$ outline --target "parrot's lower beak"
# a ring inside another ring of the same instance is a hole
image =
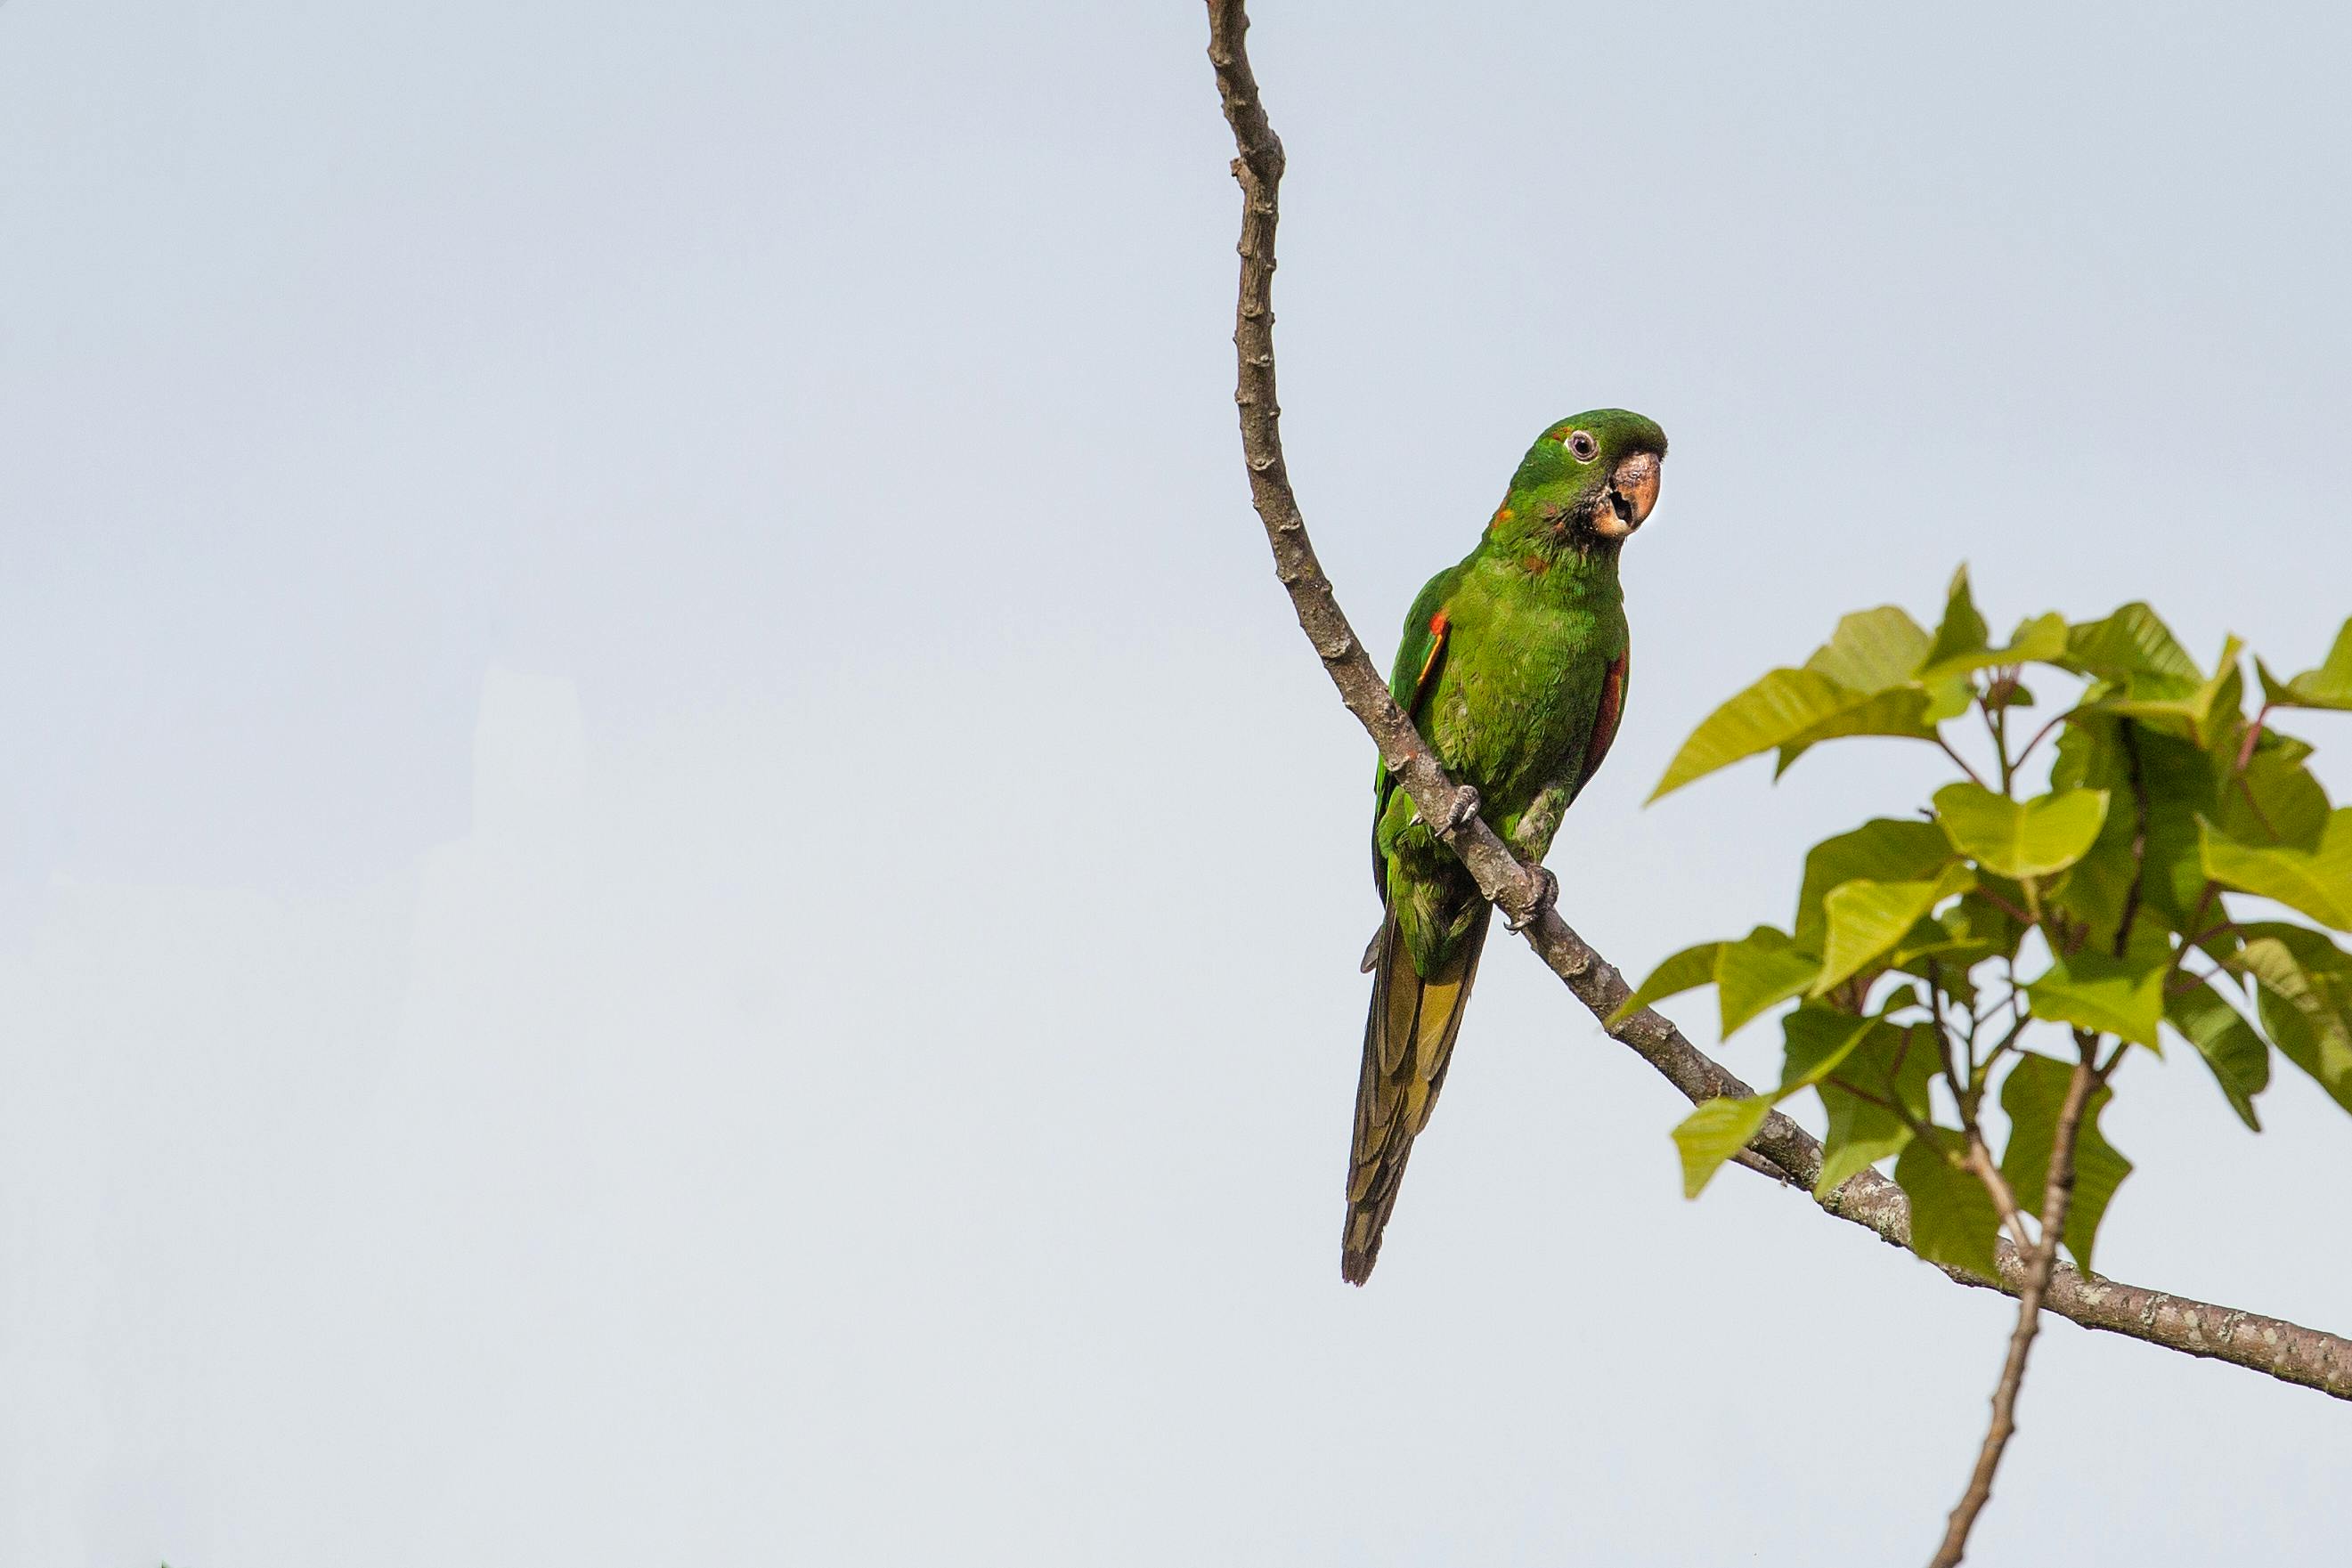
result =
[[[1607,497],[1608,508],[1595,519],[1596,529],[1607,538],[1623,538],[1641,526],[1655,506],[1661,480],[1661,459],[1654,453],[1636,453],[1622,460],[1613,470]]]

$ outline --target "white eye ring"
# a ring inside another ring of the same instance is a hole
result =
[[[1587,463],[1592,462],[1598,452],[1598,443],[1591,434],[1582,430],[1575,430],[1563,438],[1562,444],[1579,462]]]

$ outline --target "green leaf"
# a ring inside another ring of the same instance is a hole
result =
[[[2315,852],[2305,852],[2281,847],[2261,848],[2237,843],[2206,825],[2201,842],[2201,862],[2206,874],[2227,887],[2275,900],[2334,929],[2352,931],[2352,807],[2329,813]]]
[[[1964,674],[1936,679],[1933,683],[1922,682],[1930,695],[1928,703],[1921,720],[1931,727],[1966,713],[1978,695],[1973,685]]]
[[[2257,660],[2257,670],[2264,690],[2265,701],[2272,706],[2341,711],[2352,710],[2352,619],[2344,623],[2321,666],[2280,684]]]
[[[1929,1113],[1929,1083],[1939,1064],[1926,1025],[1900,1029],[1885,1027],[1867,1031],[1833,1075],[1818,1082],[1818,1091],[1827,1115],[1823,1165],[1814,1192],[1824,1197],[1851,1176],[1882,1159],[1898,1153],[1912,1140],[1908,1125],[1885,1106],[1845,1090],[1841,1084],[1851,1083],[1878,1100],[1904,1106],[1916,1121],[1927,1122]]]
[[[1811,984],[1810,994],[1818,998],[1890,952],[1940,901],[1974,887],[1974,877],[1965,867],[1950,866],[1937,880],[1888,883],[1855,878],[1832,890],[1826,898],[1827,935],[1820,972]]]
[[[1762,1125],[1772,1105],[1766,1096],[1736,1099],[1720,1098],[1702,1103],[1675,1128],[1672,1135],[1679,1151],[1686,1199],[1698,1197],[1721,1164],[1747,1144]]]
[[[2077,672],[2112,682],[2123,682],[2134,674],[2168,675],[2195,683],[2204,676],[2165,624],[2146,603],[2133,601],[2101,621],[2075,625],[2069,630],[2065,664]]]
[[[2068,1024],[2157,1049],[2167,963],[2163,956],[2145,949],[2120,960],[2087,949],[2059,958],[2046,974],[2026,986],[2032,1017]]]
[[[2146,821],[2132,821],[2133,831],[2145,831],[2140,881],[2141,908],[2159,911],[2171,929],[2180,930],[2197,918],[2207,880],[2200,848],[2202,821],[2215,813],[2217,783],[2226,768],[2193,742],[2153,731],[2128,720],[2119,726],[2119,734],[2129,740],[2137,758],[2140,799],[2146,800]],[[2126,789],[2115,797],[2115,813],[2134,819],[2134,796]],[[2128,862],[2129,843],[2123,850]]]
[[[1699,778],[1762,752],[1793,747],[1798,752],[1820,741],[1843,736],[1868,734],[1934,738],[1934,731],[1920,718],[1927,702],[1927,693],[1907,687],[1871,693],[1845,686],[1812,669],[1779,669],[1771,672],[1717,708],[1684,743],[1649,799],[1654,801]]]
[[[1717,1166],[1752,1139],[1771,1107],[1790,1095],[1816,1084],[1837,1069],[1874,1030],[1889,1029],[1880,1019],[1809,1004],[1790,1013],[1784,1021],[1787,1067],[1782,1083],[1767,1093],[1742,1099],[1722,1098],[1703,1103],[1675,1129],[1674,1137],[1680,1153],[1686,1198],[1698,1197]]]
[[[2029,1052],[2023,1054],[2004,1081],[2000,1101],[2012,1125],[2001,1163],[2001,1172],[2021,1208],[2037,1216],[2042,1212],[2057,1122],[2074,1070],[2064,1062]],[[2113,1093],[2101,1086],[2091,1093],[2077,1128],[2074,1154],[2074,1188],[2060,1239],[2085,1273],[2090,1273],[2097,1228],[2118,1186],[2134,1167],[2106,1142],[2098,1125],[2099,1113]]]
[[[1921,664],[1924,668],[1945,674],[1961,673],[1950,667],[1983,653],[1988,646],[1989,628],[1974,604],[1966,565],[1957,570],[1948,589],[1947,606],[1932,644]]]
[[[2072,789],[2019,803],[1979,785],[1963,781],[1946,786],[1934,796],[1938,820],[1956,848],[1999,875],[2016,878],[2047,876],[2070,866],[2093,846],[2105,820],[2109,797],[2104,789]]]
[[[1820,960],[1795,948],[1787,936],[1770,926],[1759,926],[1739,942],[1723,945],[1715,962],[1723,1039],[1727,1039],[1762,1011],[1804,991],[1819,971]]]
[[[1952,593],[1936,633],[1936,640],[1915,678],[1921,685],[1934,685],[2005,665],[2063,661],[2067,652],[2066,617],[2049,612],[2020,622],[2005,646],[1995,649],[1985,642],[1985,618],[1976,612],[1976,601],[1969,593],[1969,569],[1962,567],[1952,580]]]
[[[1953,858],[1953,851],[1942,830],[1930,821],[1901,819],[1875,819],[1851,831],[1822,841],[1807,853],[1793,933],[1797,946],[1819,953],[1827,936],[1826,896],[1832,889],[1860,877],[1881,882],[1904,882],[1930,878]]]
[[[2301,759],[2288,756],[2288,747],[2258,748],[2242,773],[2232,775],[2220,791],[2218,825],[2225,836],[2241,844],[2263,847],[2284,847],[2310,852],[2318,850],[2331,808],[2325,789]]]
[[[1839,685],[1862,693],[1875,693],[1908,683],[1928,652],[1929,638],[1906,612],[1895,606],[1883,606],[1843,616],[1832,639],[1807,660],[1806,668],[1829,677]]]
[[[1912,948],[1908,938],[1897,953],[1898,962],[1911,956],[1946,954],[1951,966],[1967,968],[1995,956],[2013,956],[2026,929],[2021,922],[1979,893],[1972,893],[1936,917],[1936,925],[1944,936],[1940,944]]]
[[[2000,1226],[1999,1216],[1979,1177],[1951,1164],[1941,1142],[1934,1144],[1915,1140],[1902,1150],[1894,1175],[1910,1199],[1913,1249],[1924,1260],[1966,1270],[1987,1280],[1998,1280],[1995,1243]],[[1942,1136],[1957,1147],[1959,1135],[1944,1130]]]
[[[2004,662],[2012,664],[2031,662],[2054,664],[2066,656],[2069,647],[2069,631],[2063,617],[2053,612],[2022,621],[2012,633]]]
[[[1899,1033],[1879,1017],[1864,1016],[1810,1002],[1786,1015],[1783,1020],[1785,1046],[1783,1081],[1769,1096],[1775,1103],[1808,1087],[1814,1087],[1838,1070],[1874,1030]]]
[[[2270,1074],[2269,1046],[2231,1004],[2210,986],[2201,985],[2190,991],[2166,999],[2165,1020],[2197,1048],[2231,1106],[2251,1130],[2262,1131],[2252,1099],[2267,1086]]]
[[[2126,679],[2121,695],[2107,695],[2085,705],[2085,709],[2135,718],[2157,729],[2207,747],[2217,743],[2222,733],[2241,723],[2243,679],[2240,658],[2243,644],[2233,636],[2227,639],[2213,677],[2197,683],[2168,675],[2136,674]]]
[[[1828,739],[1854,736],[1878,736],[1934,740],[1936,730],[1925,716],[1929,702],[1929,693],[1916,687],[1896,687],[1869,695],[1865,700],[1844,706],[1826,715],[1784,744],[1784,750],[1793,755]],[[1783,761],[1778,771],[1786,771],[1787,761]]]
[[[2262,932],[2245,942],[2229,967],[2256,978],[2258,1009],[2267,1035],[2285,1056],[2321,1085],[2341,1106],[2352,1111],[2352,1021],[2347,1021],[2345,1004],[2352,976],[2347,974],[2345,956],[2321,934],[2273,923],[2247,929]]]
[[[1699,944],[1674,954],[1661,963],[1640,986],[1606,1020],[1606,1027],[1613,1028],[1661,999],[1714,982],[1717,954],[1725,945],[1718,941]]]

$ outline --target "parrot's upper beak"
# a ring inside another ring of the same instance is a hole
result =
[[[1622,539],[1641,526],[1655,506],[1661,480],[1661,459],[1655,453],[1635,453],[1620,461],[1611,476],[1607,509],[1595,518],[1595,528],[1605,537]]]

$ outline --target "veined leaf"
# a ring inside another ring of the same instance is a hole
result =
[[[1989,628],[1974,604],[1966,564],[1957,570],[1948,589],[1947,605],[1932,644],[1927,652],[1921,666],[1939,670],[1985,652],[1988,645]]]
[[[1838,1070],[1874,1030],[1893,1030],[1881,1016],[1860,1015],[1809,1002],[1784,1017],[1784,1064],[1782,1083],[1770,1094],[1775,1103],[1803,1089],[1815,1086]]]
[[[1780,746],[1775,769],[1775,780],[1808,749],[1824,740],[1851,736],[1879,736],[1928,739],[1935,738],[1934,724],[1928,716],[1932,695],[1918,687],[1897,687],[1875,693],[1860,702],[1836,712]]]
[[[1741,941],[1722,945],[1716,961],[1722,1037],[1727,1039],[1762,1011],[1805,991],[1820,969],[1820,960],[1795,948],[1787,936],[1770,926],[1759,926]]]
[[[2243,771],[2230,778],[2220,790],[2218,825],[2225,837],[2241,844],[2263,847],[2284,847],[2310,852],[2318,850],[2330,810],[2327,794],[2302,759],[2289,757],[2287,747],[2258,748]]]
[[[1719,1098],[1701,1103],[1674,1130],[1672,1136],[1679,1150],[1685,1197],[1697,1198],[1720,1165],[1745,1145],[1761,1127],[1771,1108],[1771,1101],[1763,1095],[1746,1098]]]
[[[1977,694],[1971,682],[1964,676],[1950,676],[1925,684],[1929,695],[1928,705],[1922,716],[1923,722],[1932,727],[1966,713]]]
[[[1677,952],[1662,962],[1633,993],[1605,1021],[1612,1029],[1658,1001],[1714,981],[1717,957],[1724,944],[1718,941],[1699,944]]]
[[[2295,1065],[2315,1079],[2341,1106],[2352,1111],[2352,1021],[2347,1019],[2345,957],[2323,935],[2290,926],[2268,924],[2242,946],[2229,967],[2258,980],[2258,1009],[2269,1038]]]
[[[2101,621],[2075,625],[2069,630],[2065,664],[2082,674],[2119,683],[2137,674],[2178,677],[2192,683],[2203,680],[2202,673],[2164,623],[2147,604],[2136,601],[2123,606]]]
[[[1915,679],[1924,685],[1962,680],[1980,670],[2032,662],[2059,663],[2068,653],[2068,630],[2063,616],[2051,612],[2021,622],[2006,646],[1989,646],[1989,630],[1974,605],[1965,567],[1954,578],[1944,619]]]
[[[2058,1119],[2074,1070],[2060,1061],[2029,1052],[2022,1055],[2004,1081],[2000,1101],[2012,1125],[2001,1163],[2001,1172],[2021,1208],[2038,1216],[2042,1210]],[[2077,1128],[2074,1154],[2074,1188],[2060,1239],[2086,1274],[2093,1270],[2092,1255],[2098,1226],[2117,1187],[2133,1167],[2105,1138],[2098,1125],[2099,1113],[2113,1093],[2101,1086],[2091,1093]]]
[[[1745,1146],[1761,1126],[1770,1108],[1789,1095],[1813,1085],[1841,1064],[1871,1030],[1886,1028],[1879,1019],[1809,1005],[1790,1014],[1786,1021],[1788,1068],[1781,1084],[1769,1092],[1742,1099],[1722,1098],[1702,1103],[1675,1128],[1673,1135],[1679,1152],[1686,1197],[1696,1198],[1721,1163]]]
[[[2047,876],[2072,865],[2090,849],[2105,822],[2109,797],[2105,789],[2072,789],[2021,802],[2012,800],[1977,784],[1964,781],[1946,786],[1934,796],[1938,820],[1956,848],[1990,871],[2012,878]]]
[[[1948,866],[1936,880],[1887,883],[1855,878],[1831,891],[1824,902],[1828,931],[1820,971],[1809,992],[1818,998],[1890,952],[1938,902],[1974,887],[1974,875],[1964,866]]]
[[[2167,998],[2165,1020],[2197,1048],[2231,1106],[2252,1131],[2262,1131],[2252,1099],[2267,1086],[2270,1074],[2269,1046],[2228,1000],[2209,985],[2200,985],[2191,991]]]
[[[1968,968],[1993,956],[2013,956],[2026,928],[2012,915],[1979,893],[1972,893],[1935,918],[1935,925],[1943,934],[1942,941],[1932,946],[1922,945],[1914,956],[1920,956],[1935,954],[1950,955],[1952,964]],[[1908,937],[1898,951],[1898,962],[1911,944]]]
[[[1912,1138],[1910,1128],[1888,1105],[1902,1105],[1915,1120],[1925,1124],[1929,1115],[1929,1083],[1939,1064],[1926,1025],[1900,1029],[1886,1027],[1867,1031],[1838,1069],[1819,1082],[1818,1091],[1827,1114],[1824,1161],[1814,1192],[1824,1197],[1849,1177],[1882,1159],[1901,1152]],[[1870,1099],[1847,1091],[1845,1082],[1865,1092]]]
[[[2274,706],[2312,708],[2339,711],[2352,710],[2352,620],[2347,620],[2321,666],[2280,683],[2257,659],[2257,670],[2268,705]]]
[[[2022,622],[2007,644],[1929,661],[1918,677],[1923,684],[1964,679],[1981,670],[2033,662],[2058,664],[2066,654],[2066,622],[2053,612]],[[2003,703],[1995,706],[2031,706],[2034,701],[2031,693],[2020,687]]]
[[[2352,931],[2352,807],[2329,813],[2315,851],[2306,852],[2280,847],[2258,848],[2235,842],[2206,825],[2201,835],[2201,861],[2206,874],[2226,886],[2275,900],[2334,929]]]
[[[1875,819],[1851,831],[1822,841],[1808,852],[1792,935],[1798,946],[1818,953],[1826,938],[1828,919],[1822,904],[1831,889],[1859,877],[1883,882],[1905,882],[1931,877],[1953,858],[1954,852],[1941,829],[1932,822],[1903,819]]]
[[[2061,730],[2050,779],[2053,790],[2095,788],[2108,791],[2111,804],[2097,839],[2058,883],[2043,891],[2044,902],[2087,925],[2093,946],[2110,946],[2139,871],[2133,845],[2137,833],[2129,760],[2120,737],[2125,719],[2076,712]]]
[[[2167,959],[2145,948],[2120,960],[2088,949],[2059,958],[2048,972],[2026,987],[2032,1017],[2079,1027],[2157,1049]]]
[[[2085,711],[2106,712],[2127,717],[2203,746],[2214,745],[2223,730],[2242,721],[2243,677],[2240,659],[2243,644],[2233,635],[2227,639],[2213,676],[2192,684],[2175,676],[2137,674],[2127,677],[2119,695],[2107,695],[2084,705]]]
[[[1906,612],[1894,605],[1876,608],[1843,616],[1830,641],[1808,658],[1806,667],[1851,690],[1871,694],[1908,683],[1928,651],[1929,637]]]
[[[1801,747],[1839,734],[1874,733],[1916,736],[1927,734],[1916,717],[1926,695],[1899,690],[1890,694],[1874,694],[1849,688],[1810,668],[1774,670],[1720,706],[1685,740],[1649,800],[1654,800],[1692,781],[1748,757],[1793,745]]]
[[[1964,1270],[1988,1280],[1998,1280],[1995,1243],[2000,1226],[1999,1216],[1980,1178],[1951,1163],[1941,1145],[1915,1140],[1903,1149],[1895,1167],[1895,1179],[1910,1198],[1913,1249],[1924,1260]],[[1946,1131],[1942,1135],[1957,1146],[1960,1134]]]
[[[2112,795],[2111,814],[2125,817],[2133,831],[2145,831],[2139,886],[2142,908],[2158,911],[2175,930],[2195,920],[2207,880],[2200,848],[2200,822],[2216,812],[2216,784],[2228,767],[2192,741],[2153,731],[2136,722],[2117,721],[2137,758],[2138,798],[2146,801],[2146,820],[2138,821],[2127,774],[2124,788]],[[2112,841],[2102,841],[2101,853],[2112,848]],[[2130,846],[2127,841],[2122,850],[2127,864]]]

